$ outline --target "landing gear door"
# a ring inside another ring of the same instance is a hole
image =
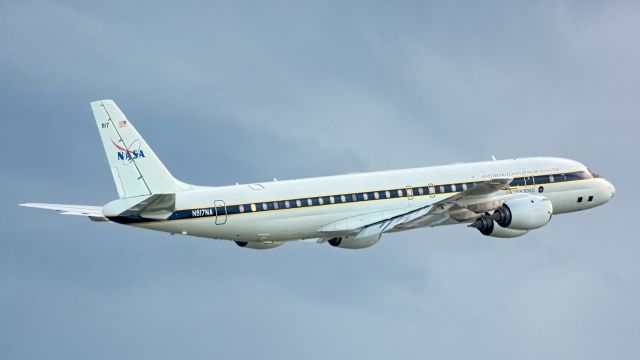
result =
[[[227,218],[227,210],[225,202],[221,200],[215,200],[214,203],[215,208],[216,212],[216,217],[215,224],[217,225],[221,225],[226,224]]]

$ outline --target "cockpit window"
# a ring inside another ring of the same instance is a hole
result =
[[[593,178],[593,176],[591,172],[587,171],[577,171],[579,172],[575,172],[566,174],[566,181],[579,180],[589,179]]]
[[[581,178],[584,179],[592,179],[594,177],[591,171],[589,170],[585,171],[583,171],[578,173]]]
[[[587,172],[592,176],[590,177],[596,178],[600,178],[600,176],[592,171],[591,169],[587,168]]]

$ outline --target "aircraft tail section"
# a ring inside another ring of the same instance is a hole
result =
[[[120,198],[126,198],[156,194],[168,194],[189,189],[187,185],[174,178],[149,146],[117,106],[112,100],[92,101],[91,106],[116,186]]]

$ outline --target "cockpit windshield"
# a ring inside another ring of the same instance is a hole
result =
[[[596,178],[600,178],[600,176],[592,171],[591,169],[587,168],[587,172],[592,176],[590,177]]]
[[[568,181],[581,180],[590,179],[594,177],[592,173],[589,171],[578,171],[576,172],[568,173],[564,174],[563,173],[564,177],[563,181]]]

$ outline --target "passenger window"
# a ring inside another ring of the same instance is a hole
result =
[[[579,203],[581,203],[583,201],[583,197],[579,197],[577,201]]]
[[[321,205],[325,204],[324,203],[324,201],[322,197],[319,197],[318,199],[318,203]]]
[[[424,191],[422,187],[420,187],[419,189],[418,187],[418,191],[419,195],[424,195]]]
[[[245,206],[241,205],[239,207],[239,212],[242,213],[244,212],[244,207]]]
[[[363,193],[363,198],[364,200],[368,200],[368,194],[367,193]]]
[[[451,185],[451,190],[452,192],[456,192],[456,185],[454,184]]]
[[[443,185],[442,185],[438,188],[440,189],[440,193],[445,193],[445,189]]]
[[[462,186],[462,190],[465,191],[467,190],[467,184],[464,184],[463,182]]]
[[[250,207],[251,207],[251,211],[254,212],[256,211],[256,206],[255,204],[251,204]]]
[[[279,203],[277,202],[273,202],[273,205],[274,209],[278,210],[279,208]]]
[[[554,181],[554,177],[553,175],[549,175],[549,183],[553,183]]]
[[[398,196],[399,197],[403,197],[403,193],[402,189],[398,189],[400,190],[397,190]]]
[[[302,205],[302,204],[300,200],[296,200],[296,205],[297,207],[301,207]]]
[[[289,201],[285,201],[285,206],[286,208],[290,208],[290,202]]]
[[[335,200],[333,196],[330,196],[329,200],[330,198],[330,203],[333,204],[335,203]]]
[[[390,191],[385,191],[386,198],[389,199],[391,196]]]
[[[376,192],[374,193],[374,197],[376,200],[379,199],[379,194],[380,193]]]
[[[269,210],[268,209],[268,205],[265,203],[262,204],[262,209],[265,211]]]
[[[341,202],[344,203],[346,202],[346,197],[343,195],[341,195]]]
[[[313,200],[309,198],[308,200],[307,198],[307,202],[308,206],[312,206],[313,205],[312,201]]]
[[[589,202],[593,201],[593,196],[589,196],[588,199]]]

